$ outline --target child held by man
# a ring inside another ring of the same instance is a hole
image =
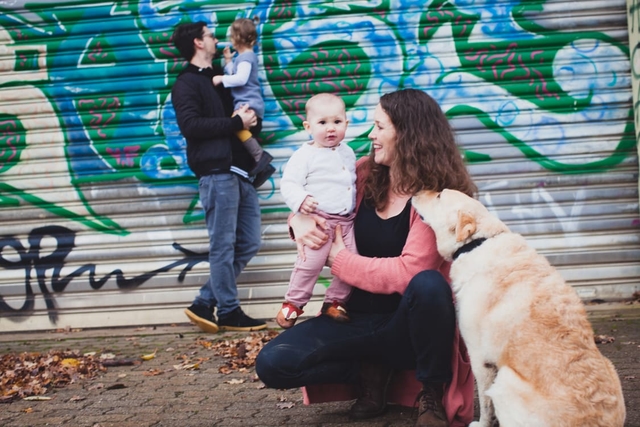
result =
[[[230,27],[230,37],[232,46],[237,53],[235,57],[229,46],[224,48],[223,53],[225,64],[224,71],[226,75],[213,77],[213,85],[223,84],[224,88],[230,88],[234,101],[235,111],[247,103],[254,111],[258,119],[258,123],[248,131],[244,130],[238,132],[237,135],[256,162],[255,167],[248,172],[256,188],[263,184],[276,170],[270,163],[274,159],[269,153],[263,150],[257,139],[262,127],[262,122],[265,110],[265,104],[261,93],[258,75],[258,58],[253,49],[257,41],[257,30],[254,20],[241,18],[234,21]]]
[[[286,203],[292,211],[303,215],[316,214],[326,219],[330,241],[317,250],[304,248],[304,254],[299,254],[293,269],[284,302],[276,317],[277,323],[283,328],[291,328],[303,312],[303,308],[311,298],[316,281],[324,266],[335,234],[336,226],[340,224],[345,245],[351,251],[356,252],[352,229],[356,196],[356,155],[347,144],[343,143],[348,123],[345,104],[341,98],[329,93],[321,93],[310,98],[306,104],[306,119],[303,123],[305,130],[311,135],[311,141],[302,145],[291,157],[284,170],[281,182],[281,192]],[[345,304],[351,292],[351,286],[334,277],[326,292],[321,312],[339,322],[346,322],[350,320],[346,311]]]

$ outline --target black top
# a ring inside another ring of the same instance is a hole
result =
[[[363,256],[383,258],[400,256],[406,242],[410,227],[410,202],[408,202],[403,210],[399,215],[386,219],[379,218],[371,202],[363,201],[359,207],[354,222],[354,235],[358,253]],[[395,311],[402,296],[396,292],[390,295],[376,294],[355,288],[347,304],[349,312],[383,313]]]
[[[233,110],[233,100],[228,89],[224,89],[223,85],[213,86],[212,77],[222,73],[221,67],[201,68],[189,64],[178,77],[172,89],[172,102],[176,115],[179,128],[187,143],[187,159],[189,166],[196,176],[201,176],[216,173],[229,172],[232,165],[247,171],[253,168],[255,161],[234,134],[243,128],[242,119],[238,116],[231,118]]]

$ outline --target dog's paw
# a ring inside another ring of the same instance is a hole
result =
[[[480,427],[481,425],[479,421],[473,421],[475,422],[471,422],[468,427]]]

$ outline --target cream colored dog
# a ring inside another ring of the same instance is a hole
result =
[[[446,260],[452,260],[450,275],[452,287],[455,293],[459,327],[469,352],[472,369],[477,381],[480,403],[480,420],[470,426],[492,427],[497,417],[500,427],[526,426],[531,427],[555,426],[562,427],[622,427],[625,419],[625,409],[620,382],[612,363],[601,354],[595,345],[593,332],[582,303],[576,293],[546,259],[529,246],[521,235],[510,232],[506,225],[494,216],[479,202],[457,191],[445,190],[440,193],[422,192],[412,198],[413,206],[435,233],[439,252]]]

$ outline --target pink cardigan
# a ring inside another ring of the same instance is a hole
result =
[[[410,228],[406,243],[400,256],[391,258],[374,258],[366,257],[343,250],[336,257],[331,269],[332,274],[352,285],[366,291],[385,294],[398,293],[403,294],[411,278],[423,270],[439,270],[448,280],[450,264],[444,261],[438,254],[433,231],[421,221],[416,211],[411,207]],[[465,427],[473,420],[474,410],[474,381],[466,348],[456,327],[453,351],[452,364],[453,378],[445,394],[443,402],[451,427]],[[388,397],[389,402],[411,407],[415,404],[415,399],[421,388],[421,384],[416,380],[414,371],[403,371],[396,374],[390,386]],[[327,384],[303,387],[304,404],[355,399],[357,396],[353,387],[346,384]],[[357,209],[362,201],[364,180],[370,171],[365,157],[357,161]]]

